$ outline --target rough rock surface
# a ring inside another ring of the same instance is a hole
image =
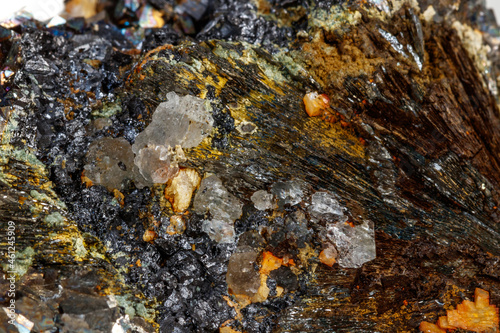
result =
[[[26,319],[38,331],[77,330],[162,332],[414,332],[422,321],[432,322],[473,294],[476,287],[489,291],[492,304],[500,304],[500,190],[499,33],[492,13],[479,1],[328,1],[161,0],[108,2],[102,6],[90,1],[70,0],[64,24],[45,24],[22,15],[0,27],[0,130],[0,230],[7,230],[12,221],[16,226],[15,255],[17,322]],[[5,233],[0,237],[1,268],[6,274],[10,242]],[[0,305],[8,306],[7,281],[1,281]],[[0,310],[0,330],[16,332]],[[303,97],[321,98],[321,103],[307,103],[315,112],[306,112]],[[75,7],[84,10],[86,19],[75,17]]]

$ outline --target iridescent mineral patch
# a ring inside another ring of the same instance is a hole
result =
[[[211,218],[203,221],[203,231],[207,233],[211,239],[221,243],[226,243],[233,242],[235,236],[234,227],[234,223],[242,214],[242,205],[238,199],[226,190],[221,181],[216,175],[209,175],[203,179],[197,192],[194,201],[194,212],[201,214],[210,213]]]

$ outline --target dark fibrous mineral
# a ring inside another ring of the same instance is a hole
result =
[[[500,33],[493,14],[482,1],[386,0],[251,0],[67,0],[62,15],[43,23],[23,12],[0,25],[0,269],[0,332],[395,332],[498,331],[498,307],[500,303]]]

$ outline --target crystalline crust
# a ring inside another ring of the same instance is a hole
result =
[[[128,141],[123,138],[115,138],[105,137],[92,143],[87,154],[86,159],[87,164],[84,166],[85,172],[85,176],[89,178],[93,183],[105,186],[108,190],[121,189],[123,180],[132,176],[133,164],[133,154]]]
[[[259,190],[254,193],[251,197],[252,202],[253,202],[256,209],[261,211],[265,210],[270,209],[273,207],[273,201],[272,203],[273,195],[264,190]]]
[[[167,96],[167,101],[160,104],[153,114],[151,123],[138,135],[132,148],[136,156],[134,161],[141,175],[150,183],[165,183],[175,175],[178,169],[175,156],[180,149],[181,153],[183,148],[191,148],[196,146],[206,137],[210,134],[213,124],[213,119],[206,107],[203,99],[188,95],[180,97],[174,92],[169,92]],[[173,147],[177,148],[175,153]]]

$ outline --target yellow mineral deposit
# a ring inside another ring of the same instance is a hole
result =
[[[176,212],[182,212],[188,209],[189,205],[190,205],[192,196],[195,190],[200,184],[201,178],[196,170],[187,168],[185,169],[181,169],[177,174],[172,180],[170,184],[165,190],[165,197],[169,200],[172,205],[173,210]]]
[[[179,215],[172,215],[170,218],[170,224],[167,228],[167,233],[170,235],[178,234],[182,234],[185,231],[186,227],[186,223],[183,217]]]

